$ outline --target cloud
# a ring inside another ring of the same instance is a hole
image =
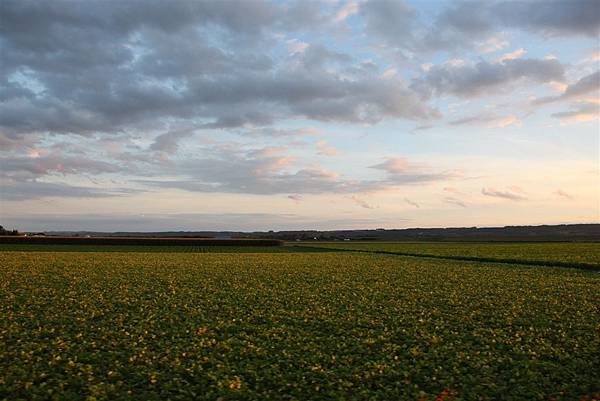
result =
[[[458,199],[454,197],[445,197],[443,202],[454,205],[464,208],[468,207],[467,206],[466,203],[465,203],[459,199]]]
[[[564,198],[569,199],[573,199],[573,195],[570,194],[566,192],[561,189],[558,189],[552,193],[555,195]]]
[[[425,131],[434,128],[434,125],[430,125],[426,124],[427,125],[421,125],[417,126],[410,131],[414,133],[421,131]]]
[[[580,62],[580,63],[585,64],[592,63],[596,63],[600,62],[600,47],[594,47],[590,49],[589,49],[585,52],[584,57]]]
[[[576,82],[567,86],[563,93],[561,95],[541,98],[534,101],[534,104],[542,104],[573,99],[579,98],[593,93],[596,100],[600,97],[600,71],[596,71],[581,78]]]
[[[359,3],[356,1],[348,1],[338,10],[333,18],[333,23],[338,23],[345,20],[349,17],[358,13],[359,9]]]
[[[467,125],[484,125],[488,128],[505,128],[514,125],[521,125],[521,120],[517,116],[513,115],[503,116],[499,116],[492,114],[481,113],[476,115],[470,116],[455,120],[449,122],[449,124],[454,126]]]
[[[166,188],[173,188],[196,192],[210,192],[260,194],[264,195],[293,193],[301,195],[310,194],[336,193],[340,194],[374,192],[404,185],[412,185],[436,181],[442,181],[454,178],[455,174],[448,172],[433,172],[426,166],[410,162],[402,158],[388,158],[383,162],[370,167],[386,172],[386,176],[377,180],[355,180],[344,177],[338,173],[316,166],[297,166],[298,160],[287,154],[287,149],[283,147],[269,147],[254,149],[241,149],[232,145],[218,144],[207,148],[192,159],[174,160],[168,165],[161,166],[161,174],[169,176],[177,175],[180,179],[143,179],[137,181],[143,185]]]
[[[0,193],[0,198],[5,201],[19,201],[46,198],[95,198],[121,196],[125,196],[141,192],[140,190],[136,190],[129,188],[100,188],[75,186],[62,183],[46,182],[31,180],[29,181],[4,181],[1,186]]]
[[[194,133],[192,129],[187,129],[161,134],[155,138],[154,142],[150,145],[150,149],[156,151],[163,152],[169,154],[175,153],[178,149],[180,140],[190,136]]]
[[[36,157],[30,157],[10,156],[0,157],[0,164],[3,168],[0,172],[0,178],[7,178],[19,181],[36,179],[46,175],[57,174],[61,175],[92,174],[96,175],[104,173],[115,173],[121,171],[120,167],[114,164],[102,161],[90,159],[86,157],[65,156],[58,154],[43,155],[35,154]]]
[[[370,167],[377,169],[383,170],[393,175],[398,175],[403,174],[415,169],[415,168],[406,158],[400,157],[395,157],[391,158],[387,158],[384,162]]]
[[[501,35],[496,35],[491,37],[484,41],[477,44],[478,50],[482,53],[491,53],[496,52],[505,48],[510,45],[509,41],[505,36],[500,34]]]
[[[170,169],[182,178],[177,180],[139,180],[143,184],[167,188],[175,188],[197,192],[211,192],[265,194],[298,193],[298,194],[332,192],[343,192],[346,183],[338,179],[340,175],[318,167],[302,168],[294,168],[295,158],[286,153],[286,148],[270,146],[256,149],[238,149],[231,145],[219,144],[205,149],[205,156],[199,155],[193,159],[177,160],[170,166],[163,169]],[[167,170],[162,173],[171,173]]]
[[[39,2],[3,1],[2,47],[4,80],[1,84],[0,127],[5,134],[63,134],[92,135],[142,131],[155,135],[172,123],[180,121],[193,122],[199,128],[209,129],[268,126],[278,122],[303,118],[313,120],[372,124],[391,118],[426,120],[440,115],[422,101],[399,79],[375,79],[365,71],[359,73],[362,61],[317,43],[310,46],[298,39],[290,39],[292,55],[283,57],[277,51],[277,38],[295,36],[297,30],[307,31],[317,26],[326,31],[329,18],[317,3],[248,1],[242,3],[173,1],[166,10],[160,1],[112,3],[108,7],[104,1],[86,1],[86,7],[73,7],[70,1]],[[157,138],[156,147],[172,152],[176,142],[165,137]]]
[[[595,102],[581,102],[573,105],[573,107],[569,111],[553,113],[551,116],[559,119],[567,121],[580,122],[584,122],[596,120],[600,118],[600,104]]]
[[[481,192],[483,195],[505,199],[513,201],[520,201],[528,199],[523,195],[521,191],[515,188],[504,191],[499,190],[492,188],[482,188]]]
[[[385,1],[365,1],[360,4],[359,14],[364,18],[366,31],[375,37],[382,39],[389,45],[393,47],[412,47],[411,45],[416,39],[413,34],[417,19],[417,12],[401,0],[391,1],[383,0]]]
[[[16,151],[19,152],[29,149],[35,146],[39,141],[40,137],[36,135],[26,135],[24,136],[20,135],[10,136],[4,133],[0,132],[0,152]]]
[[[463,193],[456,188],[452,187],[445,187],[444,186],[443,191],[455,194],[461,194]]]
[[[387,174],[387,179],[384,181],[390,185],[396,185],[422,183],[447,180],[455,177],[456,174],[448,172],[432,172],[424,165],[413,163],[402,157],[391,157],[380,163],[369,167],[371,168],[385,171]]]
[[[452,2],[440,12],[430,28],[421,29],[426,32],[420,40],[421,47],[438,50],[445,50],[478,46],[481,51],[495,51],[504,47],[501,40],[498,45],[494,46],[497,32],[512,29],[538,34],[544,37],[573,36],[580,36],[594,38],[600,33],[600,8],[595,0],[581,0],[563,1],[559,0],[537,1],[528,1],[518,0],[487,2],[469,0]],[[488,38],[482,42],[481,37]],[[488,42],[491,46],[485,47]]]
[[[310,45],[308,43],[301,41],[297,39],[291,39],[287,41],[287,48],[290,55],[294,55],[295,54],[304,52]]]
[[[362,208],[369,209],[375,209],[375,207],[364,200],[355,196],[352,196],[349,198]]]
[[[504,1],[496,3],[489,3],[490,10],[501,25],[507,27],[512,27],[541,34],[548,37],[578,35],[590,37],[597,37],[600,33],[600,7],[595,0],[573,0],[569,1],[553,0],[539,2],[527,1]]]
[[[596,71],[579,79],[565,88],[563,93],[557,96],[552,96],[535,99],[532,103],[536,105],[542,105],[550,103],[571,101],[570,110],[554,113],[550,116],[566,121],[583,122],[597,120],[600,116],[600,71]]]
[[[518,0],[486,2],[470,0],[449,2],[446,6],[440,8],[439,13],[430,21],[422,16],[412,7],[404,1],[389,1],[372,0],[361,2],[358,14],[364,19],[366,35],[376,46],[397,50],[409,57],[415,53],[421,54],[430,52],[474,49],[482,53],[490,53],[498,51],[508,46],[510,41],[504,32],[515,30],[539,35],[545,38],[563,36],[581,36],[595,39],[600,32],[600,8],[594,0],[575,0],[571,1],[551,0],[542,2]]]
[[[414,207],[419,208],[420,208],[420,205],[418,203],[411,200],[407,198],[404,198],[404,201],[408,204]]]
[[[340,152],[336,148],[329,145],[327,141],[323,140],[321,140],[316,142],[316,145],[318,154],[331,157],[339,155]]]
[[[557,81],[564,81],[564,66],[557,60],[523,59],[511,59],[496,63],[481,61],[475,64],[466,64],[448,63],[435,66],[425,73],[423,77],[413,80],[411,87],[420,93],[425,98],[436,96],[450,95],[467,98],[505,91],[507,87],[513,85],[522,80],[543,83]]]
[[[229,132],[235,133],[245,137],[270,137],[275,138],[280,137],[280,138],[316,136],[324,135],[324,131],[314,127],[308,127],[293,129],[286,129],[271,127],[244,127],[231,130]]]
[[[516,50],[515,51],[503,54],[498,60],[499,61],[511,60],[518,59],[525,55],[527,52],[524,48],[520,48]]]
[[[551,2],[536,6],[518,2],[450,2],[432,19],[404,1],[353,1],[342,4],[292,1],[195,2],[173,0],[166,9],[159,0],[116,2],[89,0],[84,7],[74,7],[70,0],[42,1],[3,1],[0,37],[3,76],[0,80],[0,158],[2,178],[22,186],[25,195],[33,185],[44,191],[43,180],[109,175],[154,187],[175,188],[191,191],[260,194],[352,194],[453,179],[457,175],[399,158],[382,160],[369,167],[377,179],[357,179],[344,175],[344,163],[335,172],[300,158],[305,153],[293,148],[294,140],[303,136],[324,134],[317,128],[340,123],[349,132],[388,120],[405,119],[417,122],[418,130],[430,128],[441,117],[436,96],[472,97],[497,94],[528,83],[564,83],[565,65],[557,60],[523,58],[520,51],[505,54],[499,62],[469,60],[473,53],[457,54],[456,50],[472,49],[499,53],[513,40],[511,28],[548,35],[581,35],[594,38],[599,26],[588,3],[574,1],[577,7]],[[506,115],[479,114],[450,122],[454,125],[470,123],[499,128],[520,124],[514,112]],[[596,72],[567,87],[560,99],[583,100],[599,86]],[[592,104],[574,103],[573,108],[553,115],[563,120],[594,118],[598,111]],[[315,142],[319,154],[332,157],[337,152],[328,142],[306,138],[306,147]],[[447,57],[453,60],[437,66],[425,62],[440,59],[430,51],[449,50]],[[233,135],[239,143],[225,145],[216,139]],[[74,187],[64,193],[99,193]],[[511,17],[511,3],[524,15]],[[266,145],[286,143],[291,149]],[[348,38],[358,45],[349,50]],[[183,143],[191,147],[180,153]],[[188,140],[194,134],[203,140]]]

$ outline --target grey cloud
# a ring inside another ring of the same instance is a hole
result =
[[[420,205],[418,203],[407,198],[404,198],[405,202],[410,205],[417,208],[420,208]]]
[[[402,185],[411,185],[451,179],[456,176],[447,172],[432,172],[423,167],[409,163],[402,171],[393,164],[397,159],[389,159],[382,163],[371,167],[385,171],[387,176],[379,180],[353,180],[345,178],[334,172],[317,167],[299,168],[294,166],[295,159],[285,154],[285,149],[273,147],[249,150],[242,150],[227,146],[214,146],[205,152],[211,156],[176,162],[170,168],[184,178],[172,180],[139,180],[141,184],[158,187],[182,189],[187,191],[259,194],[289,194],[358,193],[376,191]],[[162,173],[169,174],[168,166],[164,166]]]
[[[479,1],[466,1],[462,2],[454,2],[445,10],[440,14],[436,25],[440,25],[452,28],[461,32],[473,35],[484,34],[493,29],[493,24],[490,20],[490,14],[488,9]]]
[[[451,50],[463,47],[469,47],[473,46],[476,38],[482,39],[491,34],[494,30],[494,22],[490,15],[490,11],[487,7],[483,6],[481,1],[467,1],[463,2],[452,2],[449,7],[441,12],[438,16],[433,26],[426,30],[423,36],[415,46],[425,50]]]
[[[576,83],[569,85],[565,91],[564,96],[568,98],[579,96],[585,94],[592,92],[598,92],[600,89],[600,71],[597,71],[580,79]]]
[[[587,121],[599,118],[600,116],[600,104],[593,102],[582,102],[573,104],[571,110],[562,112],[554,113],[551,116],[555,118],[566,120],[583,121]]]
[[[481,194],[491,197],[494,197],[511,200],[512,201],[520,201],[528,199],[521,194],[514,191],[507,190],[503,191],[492,188],[482,188]]]
[[[420,44],[422,48],[438,50],[453,49],[473,46],[476,42],[497,32],[512,28],[540,34],[544,36],[573,35],[595,37],[600,33],[600,4],[594,0],[555,0],[533,1],[520,0],[522,1],[466,1],[452,2],[450,6],[441,12],[432,27],[428,29]]]
[[[383,181],[389,185],[397,185],[421,183],[448,180],[456,177],[455,174],[448,172],[430,172],[426,167],[410,162],[404,158],[388,158],[383,162],[369,167],[371,168],[385,171],[387,174],[387,178]]]
[[[3,56],[1,92],[4,101],[0,106],[0,128],[11,134],[41,133],[93,135],[99,133],[112,133],[160,125],[166,120],[192,120],[208,129],[269,125],[277,121],[300,117],[317,120],[374,123],[386,118],[427,119],[438,115],[399,82],[381,82],[368,75],[353,75],[351,79],[342,77],[341,71],[353,68],[351,56],[316,45],[296,56],[297,66],[275,64],[270,53],[278,30],[308,29],[326,21],[317,3],[279,3],[259,1],[229,2],[193,2],[178,0],[171,2],[167,9],[160,1],[115,3],[66,1],[46,2],[2,1],[3,24],[0,28],[0,44]],[[327,70],[333,62],[338,70]]]
[[[484,124],[489,128],[502,128],[517,124],[520,124],[520,120],[517,116],[513,115],[500,116],[493,113],[486,112],[482,112],[475,115],[468,116],[458,119],[450,121],[449,125],[455,126],[468,125],[480,125]]]
[[[550,36],[565,35],[583,35],[595,38],[600,32],[600,3],[595,0],[545,0],[543,1],[504,1],[491,5],[491,12],[503,26],[518,28]]]
[[[536,82],[564,81],[564,68],[558,60],[519,59],[505,60],[499,63],[492,63],[481,61],[474,65],[457,65],[445,64],[432,67],[422,78],[414,80],[411,87],[422,94],[425,98],[450,94],[455,96],[466,97],[471,97],[504,89],[508,85],[513,84],[522,79],[526,79]]]
[[[320,70],[325,66],[329,64],[346,64],[352,62],[352,57],[347,54],[333,51],[321,45],[311,45],[304,51],[295,55],[293,59],[301,65],[303,69],[310,71]]]
[[[376,36],[385,40],[392,45],[409,47],[415,41],[413,30],[416,26],[417,16],[416,12],[402,0],[379,0],[375,1],[368,1],[361,3],[359,13],[364,17],[367,31]]]
[[[31,157],[18,157],[10,156],[0,157],[0,165],[2,168],[1,177],[19,180],[27,180],[40,177],[51,174],[82,174],[87,173],[96,174],[120,172],[119,167],[113,164],[101,161],[80,157],[76,157],[57,155],[47,155],[49,156]]]
[[[355,196],[351,196],[350,199],[355,203],[362,208],[367,209],[375,209],[375,206],[372,205],[363,199],[359,198]]]
[[[434,125],[420,125],[414,128],[413,128],[411,132],[425,131],[434,128]]]
[[[581,78],[576,82],[569,85],[561,95],[541,98],[534,101],[535,104],[541,104],[572,99],[595,92],[596,97],[599,97],[600,93],[600,71],[597,71]]]
[[[466,203],[465,203],[459,199],[458,199],[454,197],[445,197],[443,202],[454,205],[464,208],[468,207],[467,206]]]
[[[103,197],[124,196],[138,193],[141,191],[131,189],[121,188],[117,188],[111,189],[74,186],[62,183],[54,183],[31,180],[32,181],[8,182],[2,183],[0,191],[0,198],[4,201],[19,201],[52,197],[85,198],[96,198]]]
[[[185,129],[173,132],[168,132],[160,135],[156,137],[153,143],[151,144],[150,149],[156,151],[164,152],[169,154],[174,153],[178,150],[179,145],[179,141],[194,134],[193,129]]]
[[[321,135],[324,133],[318,129],[313,127],[309,127],[296,129],[281,129],[270,127],[252,127],[250,128],[242,129],[237,131],[240,135],[247,136],[279,137],[291,137],[314,136]]]
[[[413,11],[404,2],[371,0],[361,5],[361,11],[365,18],[368,31],[377,37],[384,40],[387,46],[404,50],[422,51],[453,50],[464,48],[473,48],[480,42],[499,32],[512,29],[535,33],[548,37],[563,35],[582,36],[594,38],[600,33],[600,5],[596,0],[492,1],[458,1],[452,2],[440,12],[430,25],[419,20]]]
[[[31,135],[21,136],[23,135],[11,136],[0,132],[0,152],[17,151],[22,151],[28,148],[30,148],[37,144],[39,140],[38,136]]]
[[[479,115],[474,115],[450,121],[449,124],[455,126],[459,125],[463,125],[477,123],[487,123],[498,117],[484,114],[477,114]]]

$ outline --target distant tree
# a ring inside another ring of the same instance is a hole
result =
[[[19,234],[18,230],[14,229],[12,230],[6,230],[4,227],[0,225],[0,235],[9,236],[14,236],[19,235]]]

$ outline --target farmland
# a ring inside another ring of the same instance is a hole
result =
[[[123,252],[21,252],[15,249],[0,256],[0,399],[220,399],[371,399],[432,400],[444,392],[458,392],[461,399],[574,400],[600,391],[597,367],[600,363],[600,276],[596,271],[419,258],[382,254],[347,252],[283,252],[264,249],[263,253]]]
[[[600,242],[569,243],[565,242],[559,243],[469,243],[401,242],[331,242],[329,243],[306,243],[307,245],[331,249],[380,252],[403,255],[428,256],[436,257],[479,260],[486,261],[497,261],[525,263],[531,264],[573,266],[586,267],[600,269]]]
[[[325,247],[316,247],[308,245],[302,246],[285,247],[279,246],[190,246],[176,245],[162,246],[158,245],[148,246],[126,245],[91,245],[83,244],[79,245],[47,244],[0,244],[0,252],[16,251],[23,252],[39,251],[50,252],[120,252],[153,253],[279,253],[302,252],[336,252],[336,250]]]

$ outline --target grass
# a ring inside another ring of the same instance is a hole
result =
[[[600,319],[599,274],[586,271],[411,258],[389,255],[353,253],[217,253],[21,252],[0,252],[0,399],[188,399],[257,400],[314,399],[433,400],[442,392],[456,390],[464,400],[573,400],[600,391],[597,369],[600,363]]]

